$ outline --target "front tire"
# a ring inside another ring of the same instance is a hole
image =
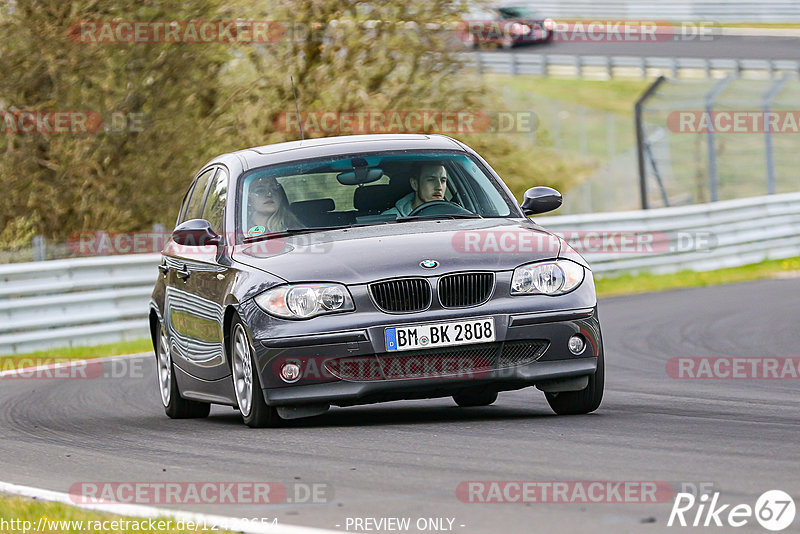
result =
[[[174,365],[171,359],[171,352],[166,334],[162,325],[160,329],[159,341],[156,352],[158,380],[162,403],[164,407],[166,415],[173,419],[204,418],[210,414],[210,404],[186,399],[181,397],[175,376]]]
[[[595,374],[589,377],[589,384],[585,389],[578,391],[551,393],[545,393],[546,398],[551,408],[557,415],[578,415],[591,413],[597,409],[601,403],[604,389],[604,360],[602,351],[598,357],[597,368]]]
[[[254,352],[244,325],[237,316],[232,325],[230,340],[230,349],[233,384],[239,410],[246,425],[252,428],[259,428],[279,426],[283,421],[278,414],[276,408],[268,406],[265,401],[259,378],[259,374],[255,365]]]

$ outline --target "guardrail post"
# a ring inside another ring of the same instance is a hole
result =
[[[559,151],[562,147],[561,124],[560,107],[557,103],[554,103],[553,112],[554,121],[553,124],[553,139],[554,147]]]
[[[608,161],[610,165],[616,155],[616,142],[615,115],[607,111],[605,115],[606,129],[606,144]]]
[[[518,53],[514,52],[511,55],[511,72],[512,76],[517,76],[518,74],[518,61],[517,54]]]
[[[606,63],[607,74],[609,79],[613,79],[614,75],[614,71],[613,66],[612,59],[609,55],[605,57]]]
[[[583,58],[580,54],[575,57],[575,61],[576,75],[579,79],[584,77],[583,76]]]
[[[543,59],[541,55],[536,55],[534,56],[536,63],[536,64],[534,68],[534,73],[540,75],[544,75],[543,63]]]
[[[790,75],[787,73],[765,93],[763,101],[764,121],[767,171],[767,193],[771,195],[776,193],[776,181],[774,163],[774,153],[772,136],[772,132],[770,128],[770,123],[767,119],[773,100],[789,80]]]
[[[715,139],[713,123],[713,105],[716,98],[729,84],[734,78],[729,75],[715,85],[705,98],[705,112],[707,113],[709,126],[707,134],[708,152],[709,185],[710,191],[710,201],[715,203],[718,199],[718,190],[719,186],[716,159],[716,154]],[[739,64],[737,59],[737,65]]]
[[[46,261],[46,255],[45,240],[44,236],[38,235],[33,237],[32,243],[32,247],[33,257],[34,261]]]
[[[549,77],[549,57],[546,53],[542,58],[542,68],[543,74],[545,77]]]
[[[670,65],[672,77],[676,79],[679,77],[678,62],[677,58],[671,56],[670,61]]]
[[[639,173],[640,189],[640,196],[642,209],[649,209],[647,187],[645,154],[644,150],[645,136],[643,121],[643,107],[645,103],[655,92],[658,88],[666,79],[664,76],[659,76],[656,80],[637,101],[634,108],[635,114],[635,124],[637,144],[637,152]]]
[[[646,79],[647,77],[647,58],[642,56],[641,61],[641,75],[642,79]]]
[[[711,61],[708,59],[704,59],[704,69],[706,78],[710,78],[712,77],[711,68]]]
[[[588,159],[588,143],[586,123],[586,107],[580,106],[578,110],[579,124],[579,148],[581,155],[584,159]]]
[[[735,70],[736,76],[737,78],[741,78],[742,73],[743,69],[742,66],[741,59],[736,59],[735,64]]]

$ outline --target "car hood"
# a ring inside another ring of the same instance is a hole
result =
[[[558,257],[561,241],[533,223],[514,219],[469,219],[406,222],[317,232],[269,239],[264,241],[235,246],[233,256],[235,261],[265,271],[290,282],[307,282],[314,281],[337,282],[351,285],[400,276],[435,276],[450,272],[472,270],[495,271],[510,270],[524,263]],[[433,268],[424,268],[420,263],[431,259],[439,264]]]

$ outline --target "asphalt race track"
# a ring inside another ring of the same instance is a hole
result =
[[[454,517],[453,531],[467,533],[596,532],[648,532],[696,530],[665,526],[673,501],[654,503],[468,504],[455,497],[461,481],[519,480],[540,481],[665,481],[677,488],[682,483],[712,483],[724,503],[752,505],[765,490],[780,489],[800,498],[800,395],[799,380],[678,380],[666,375],[666,361],[677,356],[797,357],[800,344],[797,313],[800,279],[786,279],[609,299],[599,304],[607,357],[606,396],[599,412],[588,416],[554,417],[541,393],[531,389],[501,394],[495,406],[460,410],[450,399],[405,402],[332,410],[324,416],[294,422],[288,428],[256,430],[246,428],[232,408],[215,407],[209,420],[168,420],[160,407],[153,358],[147,358],[140,378],[81,380],[0,380],[0,481],[66,492],[76,482],[278,481],[288,487],[300,483],[330,483],[332,500],[323,504],[185,506],[181,508],[238,517],[278,517],[278,522],[345,530],[347,517],[411,517],[412,526],[417,518]],[[739,532],[766,532],[753,520]]]
[[[645,42],[637,42],[601,41],[593,42],[586,40],[556,40],[548,44],[532,44],[515,47],[511,52],[542,54],[587,55],[651,57],[661,57],[739,59],[800,59],[800,38],[786,37],[761,37],[719,36],[715,35],[709,40],[697,40]],[[510,52],[486,46],[485,50],[500,53]]]

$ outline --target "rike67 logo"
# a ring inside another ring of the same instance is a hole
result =
[[[702,494],[698,497],[690,493],[677,493],[668,521],[666,526],[671,527],[675,525],[697,527],[722,526],[737,528],[741,527],[751,522],[753,518],[764,528],[771,531],[781,531],[789,527],[795,519],[796,509],[794,499],[787,493],[780,490],[769,490],[762,494],[756,501],[754,506],[742,503],[734,505],[720,502],[720,492]]]

